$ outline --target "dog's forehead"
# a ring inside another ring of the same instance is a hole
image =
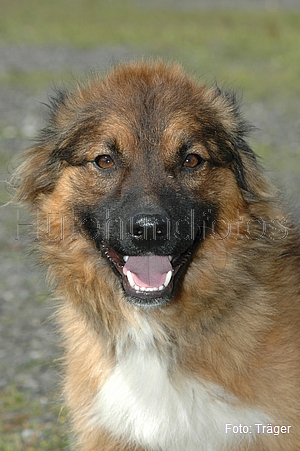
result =
[[[182,104],[179,100],[175,102],[172,98],[161,100],[158,95],[150,101],[146,96],[143,98],[138,96],[138,100],[131,97],[129,102],[125,97],[121,100],[127,105],[127,109],[123,108],[121,103],[117,104],[111,103],[110,107],[104,112],[100,111],[99,116],[99,120],[97,129],[99,138],[103,141],[112,141],[121,149],[128,150],[142,144],[147,148],[163,144],[168,147],[168,144],[179,146],[192,139],[195,135],[199,134],[204,125],[195,114],[195,109],[190,105]]]
[[[119,68],[103,79],[98,79],[84,87],[78,87],[75,97],[68,96],[58,103],[60,107],[54,110],[54,118],[59,130],[55,137],[63,138],[60,148],[67,148],[75,155],[84,155],[89,159],[96,157],[98,153],[110,153],[110,149],[117,149],[130,159],[143,154],[151,155],[164,149],[163,156],[167,159],[172,159],[177,151],[183,146],[191,148],[190,144],[196,144],[206,149],[217,148],[222,136],[222,142],[228,141],[224,128],[230,133],[235,133],[237,125],[233,116],[233,108],[226,96],[222,96],[218,90],[199,85],[181,70],[158,65],[152,66],[132,66]],[[203,157],[207,157],[202,151],[198,149]]]
[[[172,158],[183,146],[193,144],[201,145],[197,140],[196,135],[201,133],[201,124],[197,124],[193,117],[185,113],[171,115],[162,118],[159,114],[157,116],[154,111],[149,117],[131,117],[135,113],[129,111],[127,115],[115,113],[111,113],[99,126],[97,132],[94,136],[94,146],[92,146],[96,152],[104,148],[117,150],[128,158],[132,157],[137,158],[146,154],[150,155],[159,153],[160,158]],[[208,156],[203,145],[203,156]]]
[[[170,68],[163,68],[158,65],[153,67],[124,67],[114,71],[104,79],[99,79],[82,91],[79,91],[79,98],[77,104],[82,106],[83,110],[89,113],[96,114],[108,123],[115,123],[116,127],[126,127],[130,129],[153,131],[157,133],[163,131],[175,117],[184,117],[189,115],[189,124],[192,120],[195,111],[201,102],[201,95],[204,90],[203,86],[199,86],[185,74]]]

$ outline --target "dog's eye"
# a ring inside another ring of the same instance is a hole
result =
[[[109,169],[113,167],[114,167],[115,164],[113,159],[109,156],[111,155],[104,154],[104,155],[97,156],[94,161],[95,165],[100,168],[103,169]]]
[[[188,154],[185,159],[182,165],[182,167],[187,168],[194,169],[200,166],[203,162],[204,161],[199,155],[195,154]]]

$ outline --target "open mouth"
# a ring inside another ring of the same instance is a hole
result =
[[[149,254],[141,255],[123,255],[119,254],[103,242],[101,246],[101,251],[117,271],[122,278],[122,285],[127,298],[132,303],[139,306],[146,306],[151,307],[164,305],[171,300],[177,276],[180,271],[189,261],[193,251],[194,245],[178,256]]]

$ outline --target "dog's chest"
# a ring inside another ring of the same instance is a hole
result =
[[[92,423],[101,425],[108,429],[113,435],[120,436],[132,443],[139,445],[150,451],[220,451],[233,442],[236,446],[240,440],[249,440],[254,437],[226,433],[226,424],[239,425],[240,423],[250,425],[268,420],[263,414],[237,404],[234,397],[215,384],[182,378],[176,386],[171,381],[168,374],[167,367],[154,351],[139,350],[134,347],[130,353],[120,359],[111,375],[97,395],[92,411]]]

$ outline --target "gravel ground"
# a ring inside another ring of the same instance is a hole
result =
[[[44,402],[52,398],[58,386],[59,378],[56,365],[52,363],[59,355],[53,323],[47,319],[51,314],[52,304],[43,302],[49,295],[44,282],[44,277],[38,268],[33,267],[32,258],[26,255],[27,238],[26,214],[11,205],[1,208],[0,237],[0,245],[2,249],[0,264],[0,313],[1,317],[0,330],[0,389],[6,386],[10,381],[14,381],[18,387]],[[27,147],[31,139],[42,124],[46,108],[40,104],[46,100],[45,94],[33,88],[9,88],[0,84],[0,150],[1,158],[0,181],[4,181],[14,165],[9,161]],[[13,70],[29,74],[34,70],[45,70],[62,72],[65,70],[84,73],[90,67],[107,68],[111,62],[132,58],[133,54],[122,48],[108,49],[78,50],[70,48],[18,47],[9,45],[0,47],[0,78]],[[286,186],[288,194],[294,193],[294,203],[299,206],[299,196],[300,190],[297,172],[293,170],[299,143],[299,109],[295,105],[293,117],[287,105],[276,106],[256,103],[247,106],[247,117],[262,130],[255,135],[255,140],[278,149],[283,145],[287,152],[284,159],[288,162],[278,176],[278,183]],[[2,183],[2,199],[8,198]],[[276,158],[283,158],[278,150]]]

